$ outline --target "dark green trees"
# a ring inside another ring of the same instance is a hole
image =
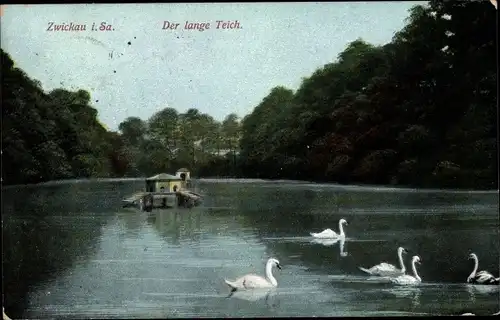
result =
[[[276,87],[240,122],[235,113],[220,122],[194,108],[182,113],[172,108],[165,108],[146,120],[130,117],[120,124],[119,133],[106,131],[97,120],[97,111],[90,106],[90,95],[85,91],[69,92],[61,88],[45,94],[38,83],[13,66],[13,61],[2,50],[2,144],[3,158],[2,175],[5,183],[25,183],[76,177],[141,176],[162,172],[172,172],[181,167],[188,167],[196,176],[236,176],[327,181],[345,183],[386,184],[431,187],[496,189],[498,180],[497,169],[497,103],[496,12],[489,2],[430,1],[429,5],[412,7],[406,26],[395,35],[390,43],[383,46],[374,46],[359,39],[349,44],[334,63],[327,64],[303,80],[296,92],[283,87]]]
[[[244,175],[271,178],[276,177],[331,181],[343,183],[396,184],[431,187],[470,188],[497,188],[496,127],[496,13],[489,3],[477,2],[431,1],[429,6],[416,6],[411,10],[407,25],[395,35],[393,41],[382,47],[372,46],[359,39],[351,43],[338,57],[337,62],[326,65],[304,81],[295,94],[283,87],[276,88],[244,119],[241,146]]]

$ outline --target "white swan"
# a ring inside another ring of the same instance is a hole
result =
[[[3,315],[3,320],[11,320],[11,318],[6,315],[5,312],[4,307],[2,307]]]
[[[324,246],[330,246],[334,245],[339,242],[340,239],[338,238],[334,238],[330,239],[326,238],[315,238],[311,240],[311,243],[318,244],[320,244]]]
[[[343,228],[343,224],[348,225],[347,221],[343,218],[339,220],[339,230],[340,234],[338,234],[329,228],[319,233],[310,233],[313,237],[318,238],[328,239],[335,238],[345,238],[345,234]]]
[[[393,265],[383,262],[379,264],[368,269],[361,267],[359,267],[360,270],[365,272],[371,275],[378,276],[395,276],[404,275],[406,271],[405,265],[404,264],[402,254],[409,252],[405,248],[399,247],[397,251],[400,265],[402,269],[399,269]]]
[[[475,316],[475,314],[471,313],[463,313],[465,314],[461,314],[461,316]],[[498,315],[496,316],[500,315],[500,311],[491,315],[494,315],[492,316]]]
[[[402,275],[395,278],[391,278],[391,282],[396,284],[399,285],[413,285],[418,284],[422,282],[422,280],[419,276],[416,269],[416,265],[414,264],[419,263],[420,265],[420,260],[419,256],[413,256],[412,261],[412,270],[414,275],[413,276],[407,275]]]
[[[492,274],[486,271],[483,271],[477,272],[478,266],[479,264],[477,255],[474,253],[469,254],[469,259],[473,259],[475,264],[472,272],[467,279],[468,284],[469,283],[479,284],[498,285],[500,282],[500,276],[499,278],[495,278]]]
[[[277,282],[272,273],[272,267],[275,266],[280,269],[281,269],[278,259],[271,258],[267,261],[265,270],[266,274],[266,278],[256,275],[252,274],[248,274],[237,279],[233,281],[224,280],[227,285],[234,291],[241,289],[245,290],[245,289],[268,288],[277,287]]]

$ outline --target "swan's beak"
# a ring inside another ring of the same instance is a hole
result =
[[[416,261],[417,264],[421,265],[423,263],[420,261]]]
[[[276,267],[281,270],[282,269],[279,263],[278,265],[277,263]]]

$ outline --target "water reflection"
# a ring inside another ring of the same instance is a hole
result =
[[[4,239],[8,245],[4,267],[9,290],[18,290],[16,295],[6,297],[9,304],[29,311],[24,314],[34,318],[145,317],[254,317],[450,314],[465,306],[478,314],[489,314],[498,311],[498,289],[492,286],[449,285],[463,280],[471,269],[462,257],[469,247],[481,255],[483,268],[490,270],[498,266],[498,196],[431,194],[337,190],[326,185],[276,184],[272,185],[235,183],[203,184],[207,198],[204,205],[190,210],[175,209],[155,210],[150,213],[122,209],[119,200],[137,188],[132,184],[87,184],[24,190],[8,190],[21,193],[25,200],[11,194],[6,204],[2,203],[2,216],[8,216],[4,223]],[[422,268],[423,286],[406,288],[369,280],[357,267],[394,259],[394,248],[403,246],[419,254],[424,261],[433,261]],[[285,268],[276,276],[280,286],[276,292],[238,292],[227,300],[228,291],[222,280],[248,273],[260,274],[269,256],[278,258]],[[336,224],[342,216],[349,221],[349,238],[344,241],[311,241],[308,231]],[[27,306],[22,304],[23,295],[31,297]],[[16,314],[7,309],[9,315],[16,318]]]
[[[368,281],[374,283],[392,283],[391,278],[392,277],[384,276],[369,276],[365,279]]]
[[[422,291],[420,288],[412,286],[404,286],[400,287],[396,287],[389,289],[388,289],[384,291],[398,298],[410,299],[413,308],[417,308],[420,304],[420,297],[422,293]]]
[[[311,242],[315,244],[319,244],[325,246],[332,246],[338,243],[339,245],[339,256],[344,257],[348,256],[348,252],[344,251],[345,246],[345,242],[346,242],[344,238],[338,239],[324,239],[316,238],[311,241]]]
[[[130,237],[138,237],[142,228],[143,228],[147,218],[147,213],[137,210],[122,210],[124,211],[117,212],[116,215],[117,218],[124,227],[120,228],[126,232],[121,236]]]
[[[181,214],[174,209],[173,211],[158,211],[150,213],[147,220],[158,234],[164,239],[168,242],[175,245],[180,245],[181,233],[182,228],[179,227],[181,221]]]
[[[476,302],[476,296],[479,295],[485,296],[492,295],[500,293],[500,286],[498,285],[482,285],[466,284],[465,287],[470,296],[470,300],[474,302]]]
[[[77,264],[85,263],[99,248],[99,241],[108,218],[97,213],[88,213],[79,216],[63,215],[56,215],[43,217],[17,216],[5,216],[3,227],[3,257],[2,261],[4,273],[5,305],[13,318],[21,317],[25,308],[25,304],[29,303],[26,293],[33,289],[37,285],[41,283],[47,283],[59,277]]]
[[[269,298],[276,295],[276,290],[273,288],[270,289],[269,288],[265,289],[241,290],[231,292],[228,296],[228,298],[234,298],[254,302],[259,300],[263,300],[267,303],[269,302]]]

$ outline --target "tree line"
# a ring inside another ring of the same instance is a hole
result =
[[[237,174],[236,167],[239,139],[241,133],[239,120],[237,115],[233,113],[226,116],[222,122],[216,121],[213,117],[194,108],[189,109],[184,113],[179,113],[175,108],[166,108],[154,114],[147,122],[135,117],[129,117],[119,125],[120,135],[120,143],[115,149],[120,150],[122,173],[126,175],[135,176],[146,174],[154,174],[160,172],[174,172],[182,167],[187,167],[195,174],[199,176],[233,176]]]
[[[3,153],[2,174],[4,184],[27,183],[71,178],[144,176],[161,172],[173,172],[181,167],[187,167],[197,176],[227,176],[310,180],[342,183],[387,184],[423,187],[476,188],[497,189],[497,167],[496,12],[486,2],[430,1],[428,5],[420,5],[412,8],[406,24],[386,45],[376,46],[359,39],[350,43],[335,62],[324,65],[303,81],[296,91],[281,86],[275,88],[242,120],[232,113],[220,122],[194,108],[182,113],[173,108],[165,108],[146,120],[135,117],[128,118],[119,125],[119,132],[108,131],[99,124],[96,110],[91,106],[89,93],[84,90],[74,92],[59,88],[45,94],[38,81],[30,79],[21,69],[15,68],[13,60],[2,49],[2,149]]]
[[[195,109],[190,109],[183,114],[172,108],[166,108],[158,112],[146,121],[136,117],[129,117],[119,125],[119,132],[109,131],[104,128],[97,119],[97,110],[91,106],[91,96],[86,90],[70,91],[61,88],[45,93],[39,81],[30,79],[21,69],[15,67],[12,58],[2,50],[2,184],[12,184],[35,183],[52,180],[79,178],[110,177],[132,177],[156,174],[160,172],[173,172],[182,167],[192,168],[199,174],[235,175],[235,160],[240,132],[239,118],[234,114],[230,114],[221,123]]]
[[[430,1],[426,6],[420,5],[412,8],[406,26],[395,34],[391,42],[381,46],[374,46],[359,39],[349,44],[334,63],[327,64],[302,81],[300,88],[295,92],[283,87],[274,88],[242,123],[241,157],[243,174],[247,176],[333,181],[341,183],[388,184],[424,187],[478,188],[497,189],[497,116],[496,13],[488,2],[444,1]]]

